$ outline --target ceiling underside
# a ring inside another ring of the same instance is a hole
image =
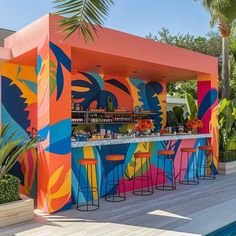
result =
[[[195,71],[188,70],[162,65],[152,63],[113,55],[100,53],[93,51],[82,49],[72,48],[72,53],[71,57],[72,65],[72,74],[81,71],[88,72],[95,72],[104,74],[121,76],[133,78],[137,78],[152,81],[159,81],[172,82],[190,80],[195,80],[200,73]],[[37,67],[37,49],[34,49],[18,57],[7,62],[11,63]]]

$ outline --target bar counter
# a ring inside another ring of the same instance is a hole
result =
[[[144,176],[148,173],[153,176],[153,185],[155,186],[162,183],[162,178],[156,178],[158,169],[163,171],[164,165],[164,159],[161,157],[158,165],[158,158],[157,151],[166,149],[174,151],[173,159],[175,172],[177,177],[180,170],[181,148],[188,147],[198,149],[198,146],[203,145],[207,145],[212,138],[212,134],[208,133],[204,134],[191,134],[163,135],[159,136],[155,135],[131,138],[107,139],[100,139],[96,140],[72,142],[72,198],[72,202],[75,203],[78,196],[79,170],[78,160],[83,159],[96,159],[98,162],[97,171],[93,173],[93,181],[100,190],[99,197],[104,197],[106,194],[106,175],[109,181],[113,174],[115,169],[110,165],[106,159],[106,155],[119,154],[124,155],[125,159],[122,163],[124,171],[115,172],[116,179],[119,180],[115,186],[108,186],[108,192],[110,193],[120,191],[122,181],[124,181],[127,193],[133,190],[133,185],[134,173],[139,176]],[[142,165],[146,165],[146,163],[136,163],[134,157],[136,152],[148,152],[152,154],[151,162],[146,168],[144,174],[140,169]],[[189,159],[185,156],[183,156],[183,165],[186,170],[191,169],[194,162],[192,154]],[[171,170],[171,161],[169,158],[166,163],[167,175],[165,176],[166,182],[170,182],[172,177],[169,174]],[[198,150],[194,157],[197,158],[199,163],[203,162],[204,158]],[[87,180],[86,168],[82,168],[82,184]],[[182,172],[181,179],[185,179],[188,175]],[[135,188],[139,188],[141,186],[136,186]],[[83,195],[86,196],[85,192]]]
[[[80,141],[72,142],[72,148],[76,148],[90,146],[112,145],[119,144],[129,144],[133,143],[150,142],[166,141],[175,140],[183,140],[192,139],[211,138],[212,134],[207,133],[209,134],[185,134],[167,135],[163,135],[159,136],[155,135],[151,135],[139,137],[128,137],[116,139],[101,139],[85,141]]]

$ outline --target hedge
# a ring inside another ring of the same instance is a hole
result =
[[[19,186],[20,188],[20,182],[19,178],[16,177],[12,175],[8,174],[9,175],[5,175],[3,179],[0,180],[0,204],[1,204],[18,200],[20,199]]]

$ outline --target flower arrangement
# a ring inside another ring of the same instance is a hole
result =
[[[152,120],[150,119],[145,119],[141,120],[138,120],[138,122],[136,126],[136,129],[134,130],[141,132],[145,132],[151,130],[155,129],[154,128],[154,125]]]
[[[203,123],[200,119],[194,118],[195,119],[191,119],[186,123],[186,127],[192,131],[192,132],[194,131],[198,128],[203,128],[204,124]]]

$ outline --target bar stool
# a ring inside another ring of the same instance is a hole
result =
[[[215,172],[213,173],[208,174],[209,168],[209,163],[210,165],[210,169],[212,173],[213,171],[214,162],[213,155],[213,147],[211,146],[200,146],[198,147],[199,151],[198,162],[199,175],[199,179],[206,180],[214,180],[215,178]],[[199,154],[203,154],[204,159],[202,163],[200,163],[201,157],[200,159],[201,155]],[[204,174],[202,176],[202,169]]]
[[[107,154],[106,159],[112,166],[112,178],[110,179],[108,179],[108,172],[106,175],[106,185],[105,200],[109,202],[120,202],[126,200],[125,186],[125,182],[123,178],[120,182],[119,178],[119,174],[121,170],[122,174],[124,173],[123,160],[124,162],[125,156],[123,155],[119,155],[115,154],[113,155],[108,155]],[[117,190],[119,191],[115,193],[109,193],[108,190],[108,185],[113,186],[113,188],[116,186],[118,186]],[[120,183],[121,183],[123,187],[123,193],[120,192],[119,182]],[[116,173],[116,179],[115,176],[115,171]]]
[[[175,154],[174,150],[159,150],[158,153],[157,169],[156,182],[156,189],[161,190],[167,191],[170,190],[175,190],[176,188],[175,172],[173,155]],[[164,160],[164,166],[163,171],[159,171],[159,165],[160,157],[163,156]],[[171,163],[171,168],[169,172],[166,168],[166,161],[168,161],[168,159]],[[160,174],[162,177],[162,185],[160,186],[158,186],[158,178]],[[171,179],[171,185],[168,185],[168,179]],[[166,179],[167,185],[165,182],[165,176],[167,177]]]
[[[180,149],[181,153],[180,168],[179,179],[179,183],[181,184],[194,185],[199,184],[199,182],[197,170],[197,159],[196,155],[197,149],[193,148],[182,148]],[[192,154],[192,167],[190,168],[183,168],[182,166],[183,154],[186,154],[187,156],[187,163],[189,166],[190,157]],[[186,180],[182,179],[181,178],[181,173],[185,170]],[[189,176],[192,174],[192,177]]]
[[[78,161],[79,165],[79,174],[78,187],[77,206],[77,210],[82,211],[93,211],[99,209],[100,205],[99,204],[99,194],[98,187],[94,187],[94,178],[95,176],[96,179],[96,175],[94,176],[93,173],[94,172],[96,173],[96,166],[98,162],[96,159],[81,159]],[[82,183],[81,182],[81,168],[84,166],[86,169],[86,175],[88,175],[84,178],[86,179],[86,184]],[[80,193],[84,194],[85,203],[80,201]],[[94,195],[97,195],[97,200],[94,199]]]
[[[134,154],[135,161],[134,170],[133,190],[133,194],[136,195],[141,196],[145,196],[152,195],[153,193],[153,184],[151,166],[151,160],[152,154],[147,152],[138,152]],[[141,163],[141,165],[140,170],[141,174],[140,176],[136,176],[136,171],[137,161],[138,159]],[[135,185],[137,181],[140,181],[141,186],[142,187],[137,190],[135,190]],[[144,167],[143,163],[145,160],[146,166],[146,176],[143,176],[145,170]],[[148,168],[150,165],[150,174],[148,174]],[[147,187],[144,186],[144,183],[146,182]],[[150,185],[151,183],[151,187]]]

